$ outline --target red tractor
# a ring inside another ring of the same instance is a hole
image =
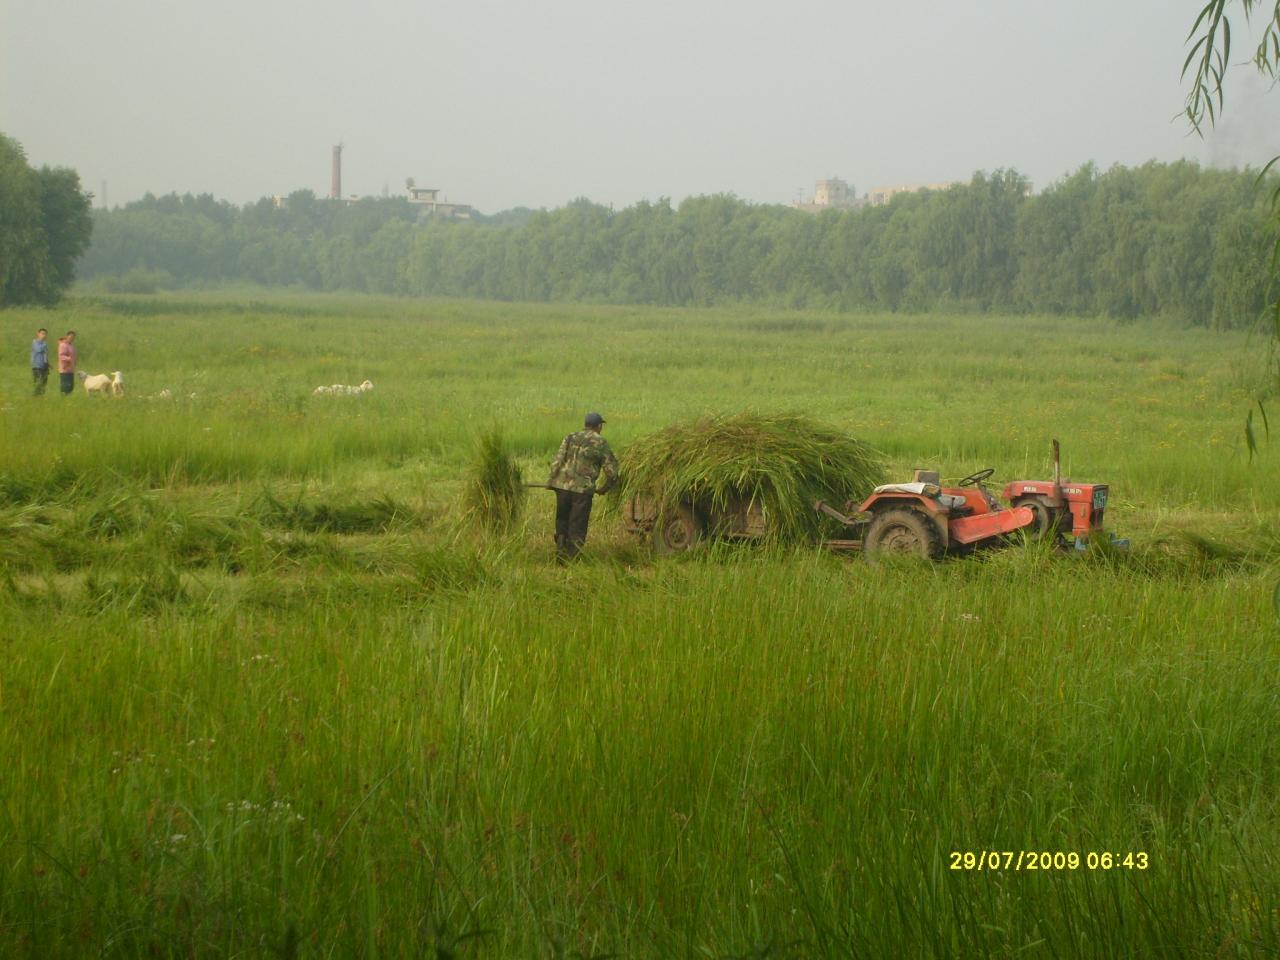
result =
[[[995,469],[989,468],[964,477],[955,487],[941,487],[936,471],[916,471],[913,482],[880,485],[861,504],[847,503],[844,513],[819,500],[813,507],[845,525],[847,538],[827,541],[833,549],[861,549],[870,560],[887,553],[914,555],[931,560],[1005,542],[1010,534],[1022,530],[1065,546],[1069,538],[1076,549],[1083,549],[1090,536],[1101,533],[1108,491],[1107,484],[1077,483],[1060,478],[1058,442],[1053,441],[1054,481],[1013,481],[1002,489],[1008,507],[983,486]],[[1128,542],[1112,539],[1113,544],[1124,546]]]

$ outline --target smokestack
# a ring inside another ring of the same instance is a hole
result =
[[[332,163],[331,186],[330,198],[334,199],[341,199],[342,195],[341,182],[341,156],[343,147],[341,143],[334,146],[332,152]]]

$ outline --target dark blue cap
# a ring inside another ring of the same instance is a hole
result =
[[[586,427],[593,427],[601,425],[606,422],[600,413],[596,412],[591,412],[586,415],[584,423]]]

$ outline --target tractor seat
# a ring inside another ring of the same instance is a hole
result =
[[[922,482],[908,482],[904,483],[896,483],[884,484],[874,487],[873,494],[892,493],[920,495],[936,499],[940,496],[940,489],[937,484]]]
[[[968,510],[968,503],[964,496],[943,493],[937,484],[925,482],[907,482],[905,483],[893,483],[880,485],[874,488],[873,494],[907,494],[925,496],[935,500],[944,508],[950,511]]]

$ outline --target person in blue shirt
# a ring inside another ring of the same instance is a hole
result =
[[[31,346],[31,363],[34,386],[34,396],[44,395],[50,370],[46,328],[41,328],[36,333],[36,337]]]

